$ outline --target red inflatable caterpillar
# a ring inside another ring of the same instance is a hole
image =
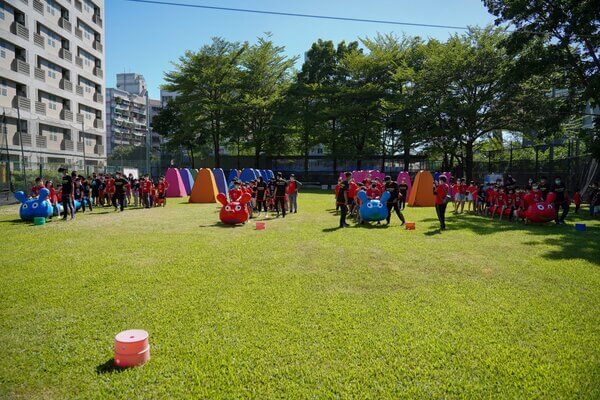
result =
[[[528,222],[537,223],[546,223],[555,219],[556,215],[556,210],[553,203],[555,199],[555,193],[549,192],[545,201],[536,201],[531,193],[525,196],[525,210],[518,212],[517,217],[526,219]]]
[[[217,194],[217,199],[223,206],[220,212],[220,219],[223,223],[231,225],[242,224],[248,220],[249,216],[247,205],[247,203],[251,201],[251,195],[248,193],[244,193],[238,200],[234,201],[228,202],[226,195],[222,193]]]

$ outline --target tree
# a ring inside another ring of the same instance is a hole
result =
[[[152,122],[152,129],[167,139],[166,145],[169,149],[173,150],[181,148],[185,148],[189,155],[192,162],[192,168],[195,168],[195,162],[194,151],[201,145],[205,144],[207,140],[207,135],[202,131],[200,126],[193,117],[191,112],[185,110],[185,104],[179,99],[171,101],[154,116]]]
[[[268,35],[263,38],[259,38],[257,44],[248,47],[241,58],[241,69],[238,89],[239,93],[231,110],[239,120],[246,139],[243,143],[254,149],[255,167],[259,169],[259,159],[262,152],[276,140],[278,127],[274,125],[276,113],[279,109],[279,105],[284,101],[285,92],[289,83],[289,73],[297,58],[289,58],[284,55],[285,48],[281,46],[275,46]]]
[[[505,43],[508,53],[517,57],[522,73],[528,76],[545,74],[550,69],[560,69],[568,80],[568,87],[578,89],[577,93],[583,102],[590,102],[592,107],[600,105],[600,10],[600,3],[596,0],[483,0],[491,13],[497,17],[496,24],[508,23],[515,28]],[[586,136],[596,159],[600,159],[600,128],[597,123],[595,129]],[[582,104],[580,111],[586,105]]]
[[[233,43],[220,38],[213,38],[212,44],[203,46],[198,52],[186,51],[175,65],[175,70],[166,73],[164,89],[171,91],[175,91],[179,93],[178,101],[187,104],[183,111],[188,119],[202,126],[202,130],[210,135],[212,142],[216,168],[220,166],[220,149],[222,142],[226,139],[228,134],[224,123],[227,111],[231,104],[235,102],[238,95],[240,72],[239,67],[242,55],[247,50],[248,44]]]

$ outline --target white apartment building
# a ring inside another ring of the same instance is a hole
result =
[[[106,162],[106,133],[104,120],[105,110],[104,94],[105,82],[103,69],[105,62],[104,41],[104,0],[0,0],[0,126],[2,130],[0,137],[0,153],[12,161],[20,161],[23,153],[26,162],[43,164],[58,163],[73,166],[104,166]],[[4,125],[1,118],[4,113],[6,117]]]

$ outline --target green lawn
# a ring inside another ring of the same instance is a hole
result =
[[[405,231],[395,219],[390,227],[360,227],[338,230],[331,193],[301,193],[299,214],[267,222],[267,231],[254,231],[253,223],[235,228],[219,226],[216,205],[187,204],[172,198],[165,209],[129,210],[121,214],[104,209],[71,222],[54,221],[41,228],[17,221],[17,206],[0,208],[0,398],[88,399],[131,398],[387,398],[600,399],[600,222],[587,220],[588,232],[575,232],[572,226],[527,226],[489,221],[477,216],[449,216],[449,230],[439,234],[433,208],[406,209],[405,216],[418,225],[416,231]],[[152,360],[144,366],[123,371],[112,368],[113,337],[119,330],[145,328],[150,334]]]

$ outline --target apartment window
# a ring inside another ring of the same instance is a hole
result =
[[[0,58],[6,58],[6,44],[2,41],[0,41]]]
[[[56,72],[50,69],[48,69],[48,77],[53,78],[51,79],[56,79]]]
[[[88,113],[87,114],[86,112],[85,117],[87,120],[91,120],[92,119],[92,115]]]
[[[0,95],[2,96],[6,96],[8,95],[7,90],[7,81],[4,79],[3,78],[0,82]]]
[[[56,41],[53,39],[49,37],[48,36],[47,41],[48,45],[54,48],[56,48]]]
[[[49,137],[51,141],[56,141],[58,140],[58,136],[56,132],[54,131],[50,131],[50,133]]]
[[[91,93],[91,89],[90,87],[86,85],[85,88],[85,92],[87,93]]]

